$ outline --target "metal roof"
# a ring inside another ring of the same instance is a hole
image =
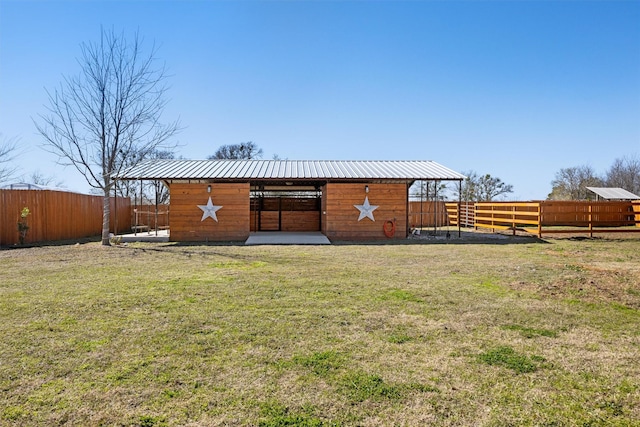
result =
[[[640,196],[634,194],[622,188],[612,187],[585,187],[589,190],[593,192],[603,199],[612,200],[640,200]]]
[[[351,180],[379,179],[436,180],[464,180],[465,176],[432,161],[307,161],[285,160],[164,160],[158,159],[146,161],[113,176],[116,180],[194,180],[201,179],[224,180]]]
[[[65,192],[71,192],[69,189],[57,187],[47,186],[36,184],[21,182],[18,183],[8,184],[0,187],[0,189],[15,190],[43,190]]]

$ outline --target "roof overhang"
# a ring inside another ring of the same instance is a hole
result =
[[[156,180],[169,182],[176,181],[245,182],[255,183],[262,182],[276,183],[289,182],[306,185],[321,182],[361,182],[384,181],[412,182],[418,180],[441,180],[458,181],[465,180],[465,176],[433,161],[306,161],[284,160],[164,160],[158,159],[146,161],[112,176],[113,180]]]

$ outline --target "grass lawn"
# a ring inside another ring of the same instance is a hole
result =
[[[98,243],[0,250],[0,425],[157,426],[384,426],[455,425],[640,426],[640,239],[597,239],[577,240],[563,239],[513,244],[503,240],[487,243],[251,247],[160,244],[140,244],[103,249]]]

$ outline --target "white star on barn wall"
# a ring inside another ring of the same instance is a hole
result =
[[[218,221],[216,213],[216,212],[222,208],[224,206],[217,206],[213,205],[211,198],[210,196],[206,205],[198,205],[198,209],[199,207],[203,212],[202,218],[201,221],[203,221],[207,218],[209,217],[213,218],[217,223]]]
[[[368,196],[365,196],[365,200],[363,204],[361,205],[354,205],[354,207],[360,211],[359,218],[358,216],[358,221],[360,221],[366,217],[370,218],[371,220],[375,222],[373,211],[379,207],[375,205],[371,205],[368,199]]]

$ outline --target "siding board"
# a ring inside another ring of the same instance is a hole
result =
[[[175,241],[235,241],[248,239],[250,228],[250,187],[248,183],[230,184],[183,184],[173,183],[170,187],[171,201],[170,230],[170,240]],[[211,197],[213,204],[222,208],[216,212],[217,222],[211,218],[202,219],[203,212],[197,205],[206,205],[209,197]],[[211,192],[206,191],[209,185],[211,188]]]
[[[322,205],[323,219],[323,233],[332,240],[377,240],[386,239],[383,228],[385,221],[394,220],[397,227],[393,239],[404,239],[407,235],[407,183],[348,184],[336,183],[329,183],[323,187],[323,201]],[[359,210],[353,205],[361,205],[367,196],[370,204],[379,206],[373,213],[375,221],[365,218],[358,222]],[[369,192],[365,193],[365,185],[369,186]]]
[[[448,220],[445,203],[444,202],[422,201],[409,201],[409,225],[412,227],[424,227],[443,226],[448,224]]]

